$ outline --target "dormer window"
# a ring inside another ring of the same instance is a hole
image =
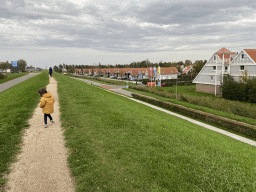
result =
[[[216,56],[214,56],[214,60],[216,60]]]
[[[241,54],[241,59],[244,59],[244,54]]]

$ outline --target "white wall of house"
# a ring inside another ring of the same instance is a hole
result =
[[[238,57],[235,57],[230,66],[230,75],[234,77],[237,81],[239,80],[239,76],[242,76],[243,74],[243,72],[247,71],[248,75],[252,77],[255,77],[256,75],[256,65],[254,61],[247,55],[245,51],[241,51],[237,56]]]
[[[166,75],[161,75],[161,80],[172,79],[177,79],[178,78],[178,74],[164,74]],[[158,73],[156,76],[157,81],[159,78],[160,80],[160,76]]]
[[[201,70],[198,75],[197,75],[193,81],[193,83],[209,84],[213,85],[218,84],[216,85],[220,85],[220,82],[221,78],[223,61],[219,58],[217,54],[214,54]],[[227,64],[224,65],[228,68],[226,69],[229,70],[229,65]],[[215,83],[215,79],[216,77],[216,81]],[[225,67],[224,68],[225,70]]]

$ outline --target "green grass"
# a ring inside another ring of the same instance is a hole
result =
[[[3,83],[4,83],[13,79],[24,76],[25,75],[30,74],[27,72],[23,72],[21,73],[17,74],[19,73],[8,73],[4,75],[7,75],[7,77],[3,79],[0,79],[0,84]]]
[[[210,94],[206,93],[198,92],[195,91],[196,87],[196,85],[188,85],[186,90],[186,86],[178,86],[177,88],[177,92],[179,93],[186,94],[194,96],[200,96],[209,97],[216,98],[214,94]],[[176,86],[172,86],[174,87],[153,87],[153,89],[160,90],[170,91],[174,91],[176,94]]]
[[[38,89],[45,87],[49,83],[48,72],[44,72],[40,74],[16,85],[0,93],[0,192],[7,180],[3,176],[9,172],[9,166],[11,162],[15,161],[15,156],[20,150],[20,146],[22,137],[21,134],[23,129],[29,126],[27,120],[31,118],[33,112],[40,100],[38,93],[37,94]]]
[[[160,96],[146,92],[141,91],[133,89],[127,88],[129,89],[125,88],[124,89],[132,92],[137,93],[155,98],[177,104],[187,107],[210,113],[216,115],[239,121],[250,124],[255,125],[256,125],[256,119],[248,118],[249,117],[244,117],[230,113],[225,111],[221,111],[213,109],[206,107],[201,106],[189,103],[174,99],[172,99]]]
[[[58,88],[62,125],[65,131],[66,145],[69,149],[69,166],[76,179],[76,191],[192,191],[256,191],[256,185],[255,176],[256,172],[255,168],[256,149],[251,146],[170,115],[101,89],[67,77],[53,73],[58,83]]]

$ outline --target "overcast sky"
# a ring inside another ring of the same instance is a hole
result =
[[[237,52],[247,48],[256,48],[256,0],[216,0],[212,1],[192,0],[164,0],[160,1],[154,0],[114,0],[110,1],[98,0],[0,0],[0,61],[12,61],[20,59],[25,59],[29,65],[43,68],[61,64],[89,65],[96,64],[128,64],[147,59],[151,62],[169,62],[190,60],[209,59],[213,53],[224,47]]]

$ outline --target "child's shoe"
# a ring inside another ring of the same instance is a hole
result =
[[[52,120],[49,121],[52,123],[54,123],[54,121]]]
[[[46,123],[44,127],[45,128],[47,128],[48,127]]]

